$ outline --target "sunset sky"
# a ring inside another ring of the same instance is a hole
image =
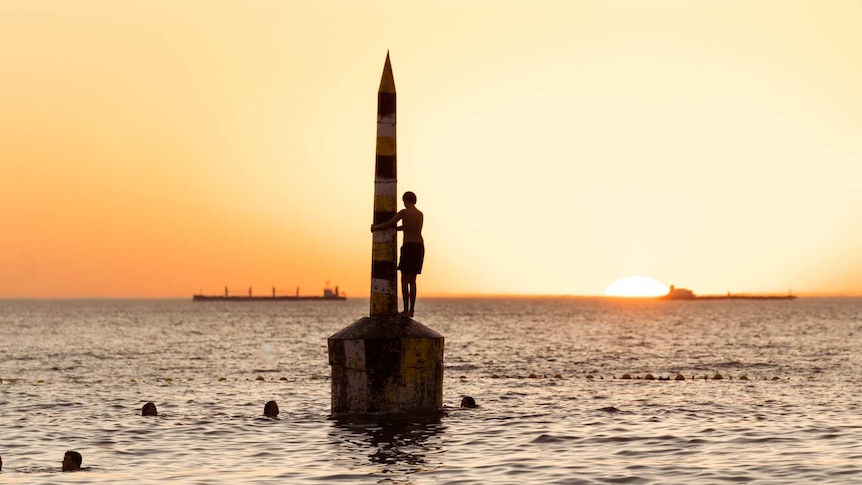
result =
[[[377,90],[386,54],[390,52],[398,96],[398,191],[413,190],[425,215],[426,260],[418,295],[547,294],[597,295],[622,276],[641,275],[702,293],[751,292],[862,295],[862,1],[440,0],[121,1],[3,0],[0,13],[0,297],[190,297],[194,292],[221,293],[224,287],[269,294],[272,286],[289,293],[318,294],[328,280],[354,298],[369,295]]]

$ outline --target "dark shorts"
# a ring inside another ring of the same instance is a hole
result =
[[[409,242],[402,245],[400,258],[398,268],[402,273],[411,274],[421,274],[424,260],[424,252],[425,254],[424,244],[420,243]]]

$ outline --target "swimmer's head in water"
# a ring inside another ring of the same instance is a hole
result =
[[[470,396],[466,396],[462,398],[461,405],[459,405],[463,408],[475,408],[478,406],[477,405],[474,398]]]
[[[408,191],[403,194],[402,201],[411,203],[412,204],[416,204],[417,202],[417,196],[412,191]]]
[[[142,408],[141,415],[144,416],[157,416],[158,412],[155,404],[151,402],[147,402]]]
[[[70,450],[65,453],[62,464],[62,471],[77,471],[81,469],[82,459],[81,454],[75,451]]]
[[[269,417],[276,417],[279,413],[279,409],[277,403],[274,401],[269,401],[265,404],[264,411],[264,416]]]

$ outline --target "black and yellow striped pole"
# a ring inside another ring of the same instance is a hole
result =
[[[442,407],[444,336],[410,318],[397,313],[397,233],[394,229],[373,232],[370,316],[362,318],[328,338],[329,361],[331,368],[331,410],[333,415],[413,413],[437,413]],[[390,220],[396,213],[398,197],[396,183],[396,140],[395,131],[396,115],[395,86],[388,52],[378,93],[378,109],[375,177],[374,224]]]
[[[388,52],[378,92],[374,206],[373,224],[378,224],[390,220],[397,213],[397,161],[396,138],[396,90]],[[373,232],[370,305],[370,316],[397,315],[397,233],[395,227]]]

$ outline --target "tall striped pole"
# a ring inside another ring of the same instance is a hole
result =
[[[390,220],[397,213],[397,160],[396,137],[396,90],[388,51],[378,92],[374,206],[373,223],[378,224]],[[371,316],[397,315],[397,230],[392,228],[373,232],[372,254],[370,312]]]
[[[328,338],[328,351],[331,370],[331,409],[333,415],[413,413],[438,413],[442,408],[444,336],[408,317],[397,314],[397,250],[397,233],[395,228],[374,232],[372,250],[372,271],[370,316],[361,318]],[[388,52],[378,93],[378,109],[375,177],[374,224],[389,221],[396,213],[397,204],[396,171],[396,94]]]

